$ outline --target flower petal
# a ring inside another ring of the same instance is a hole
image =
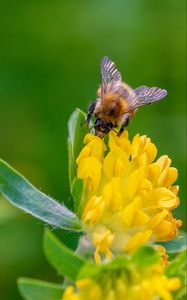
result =
[[[115,177],[124,177],[128,172],[128,168],[129,162],[128,158],[126,154],[122,149],[117,146],[115,146],[107,155],[104,160],[103,165],[103,170],[105,175],[110,178]]]
[[[144,244],[149,240],[152,234],[152,230],[146,230],[143,232],[139,232],[135,234],[135,235],[131,237],[125,246],[125,251],[130,252],[135,249]]]
[[[176,208],[179,202],[178,198],[176,196],[173,192],[168,189],[164,187],[159,187],[161,188],[157,188],[151,192],[150,197],[152,203],[157,204],[161,208],[171,209]]]
[[[114,148],[112,147],[118,146],[125,152],[128,157],[130,156],[131,152],[131,144],[128,138],[128,133],[126,129],[119,138],[116,134],[117,133],[111,132],[110,131],[109,138],[109,143],[108,143],[111,150]]]
[[[94,157],[88,157],[80,161],[78,168],[77,174],[78,178],[80,178],[84,180],[85,184],[85,188],[89,191],[95,191],[97,188],[100,182],[101,176],[101,170],[102,166],[101,162]]]

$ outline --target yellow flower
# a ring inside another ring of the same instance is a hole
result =
[[[126,279],[124,281],[124,276],[122,275],[118,278],[113,278],[113,282],[109,281],[102,285],[93,280],[89,279],[83,279],[76,282],[77,289],[76,290],[71,286],[66,289],[63,296],[62,300],[146,300],[152,300],[156,299],[169,300],[174,300],[172,295],[172,291],[174,291],[180,287],[180,280],[177,278],[168,278],[164,275],[157,275],[150,278],[143,279],[138,283],[134,282],[133,286],[129,286]],[[113,283],[113,288],[111,287]]]
[[[99,184],[101,176],[101,172],[102,164],[94,157],[87,157],[80,161],[78,172],[77,176],[85,180],[85,186],[88,191],[95,191],[97,188]]]
[[[155,247],[154,247],[160,255],[161,259],[161,263],[163,267],[167,266],[169,264],[168,259],[169,259],[169,255],[167,254],[166,250],[163,246],[159,245],[155,245]]]
[[[171,291],[173,291],[179,288],[180,288],[180,280],[177,278],[169,278],[169,279],[164,275],[155,275],[157,276],[152,276],[152,278],[149,278],[142,280],[141,285],[140,299],[148,299],[146,300],[156,299],[155,296],[156,295],[160,297],[157,299],[170,300],[174,299],[171,293]]]
[[[148,242],[165,241],[172,239],[178,234],[178,229],[181,225],[181,221],[174,218],[171,211],[179,205],[178,190],[178,186],[172,184],[176,181],[178,174],[177,169],[171,166],[171,159],[166,155],[162,156],[156,160],[157,151],[156,147],[147,136],[136,135],[131,142],[128,137],[128,132],[126,131],[119,137],[111,131],[107,143],[95,136],[91,134],[86,135],[84,141],[85,145],[77,158],[77,177],[83,179],[84,183],[84,197],[81,204],[82,209],[81,214],[84,228],[92,242],[96,246],[95,259],[99,262],[101,253],[105,254],[106,258],[109,259],[113,253],[131,252],[140,246]]]
[[[108,231],[104,231],[104,233],[99,233],[101,234],[95,233],[93,235],[93,242],[96,246],[95,256],[95,260],[98,264],[100,261],[100,257],[99,253],[105,253],[107,259],[111,259],[112,258],[112,254],[109,248],[112,244],[114,239],[114,235],[111,234],[110,230],[106,230]]]
[[[89,278],[77,279],[75,287],[71,286],[66,289],[62,300],[146,300],[152,300],[156,299],[161,300],[174,300],[172,292],[180,288],[181,284],[178,277],[168,278],[164,273],[164,267],[160,261],[158,253],[151,257],[154,262],[141,266],[142,261],[134,260],[133,256],[126,258],[121,258],[108,264],[106,264],[96,272]],[[146,252],[149,261],[152,254]],[[141,254],[138,258],[141,260]],[[143,256],[146,253],[142,253]]]
[[[63,295],[63,296],[62,300],[81,300],[81,298],[80,298],[78,294],[77,296],[74,292],[74,288],[72,286],[68,286],[70,287],[67,287]]]

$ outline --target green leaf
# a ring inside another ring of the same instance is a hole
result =
[[[175,291],[174,295],[176,300],[181,300],[186,299],[187,293],[186,275],[187,261],[187,251],[186,251],[179,253],[173,261],[170,261],[170,264],[166,267],[165,272],[168,277],[176,277],[180,278],[181,284],[181,286],[179,290]]]
[[[61,275],[66,276],[71,280],[75,280],[79,271],[83,266],[85,263],[84,259],[78,256],[71,250],[57,239],[49,230],[45,230],[44,241],[44,251],[47,258],[51,264]]]
[[[83,143],[84,136],[89,132],[88,127],[86,123],[86,115],[84,112],[77,108],[72,114],[68,122],[68,126],[69,138],[72,146],[73,154],[74,159],[76,159],[82,147]]]
[[[0,159],[0,191],[12,204],[36,217],[49,224],[53,225],[57,227],[66,229],[71,230],[80,230],[80,223],[77,217],[63,205],[44,194],[38,190],[21,175],[5,162]]]
[[[174,260],[170,261],[170,263],[166,268],[166,272],[167,276],[172,277],[176,276],[179,273],[185,271],[187,262],[187,256],[186,258],[187,252],[187,251],[184,251],[177,255],[177,256]]]
[[[21,278],[18,280],[18,284],[19,290],[22,296],[27,300],[60,300],[62,297],[64,289],[59,285],[34,279],[25,278]]]
[[[160,261],[160,257],[157,252],[153,247],[149,246],[142,246],[134,253],[132,258],[133,262],[135,262],[136,265],[142,268],[150,266]]]
[[[184,251],[187,247],[187,235],[185,231],[179,230],[179,234],[175,239],[171,240],[172,241],[157,243],[159,244],[166,248],[166,251],[170,254],[175,253],[179,253]]]
[[[123,269],[127,270],[129,266],[129,261],[128,257],[124,255],[125,256],[120,256],[116,257],[111,261],[104,264],[97,265],[94,263],[85,264],[80,270],[77,277],[78,279],[89,278],[99,278],[106,274],[111,274],[111,272],[117,272],[121,269]]]
[[[86,115],[84,112],[77,108],[72,114],[69,120],[68,125],[69,136],[68,143],[69,163],[69,174],[70,186],[72,187],[73,182],[76,177],[76,159],[80,152],[83,146],[83,141],[84,137],[89,131],[88,132],[88,127],[85,120],[86,119]]]
[[[79,217],[80,214],[80,204],[83,196],[84,188],[84,183],[82,179],[78,178],[76,178],[73,183],[72,188],[72,194],[74,201],[74,210]]]
[[[70,187],[72,190],[72,186],[74,181],[76,177],[76,164],[73,156],[73,152],[71,143],[69,137],[68,140],[68,171],[69,179]]]
[[[91,278],[96,278],[98,275],[99,274],[103,271],[100,265],[96,265],[95,263],[88,263],[90,264],[85,264],[80,270],[80,271],[77,276],[78,279]],[[108,266],[108,265],[109,264],[105,265]]]
[[[79,274],[78,275],[78,279],[87,278],[99,278],[106,275],[107,273],[110,277],[111,272],[112,273],[114,274],[116,271],[116,274],[122,269],[127,271],[131,265],[132,259],[132,257],[126,254],[122,255],[120,255],[116,257],[110,261],[106,263],[97,265],[94,263],[85,264],[80,270]]]

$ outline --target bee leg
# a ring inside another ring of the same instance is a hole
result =
[[[87,124],[89,124],[91,119],[91,117],[94,111],[96,105],[96,101],[92,103],[91,103],[88,109],[87,117],[86,120]]]
[[[125,127],[129,124],[130,119],[131,118],[127,117],[121,127],[118,133],[117,132],[117,136],[121,136],[121,135],[123,132]]]

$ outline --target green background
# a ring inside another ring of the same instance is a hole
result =
[[[168,96],[164,101],[140,109],[128,129],[131,137],[137,132],[149,135],[157,146],[160,155],[167,154],[173,159],[173,166],[178,167],[181,204],[174,214],[183,219],[185,229],[185,168],[186,164],[185,155],[185,110],[185,1],[170,0],[98,1],[70,1],[0,0],[0,33],[1,37],[0,54],[0,157],[7,161],[22,173],[41,190],[61,201],[65,201],[70,208],[67,166],[67,120],[76,107],[86,110],[89,102],[95,99],[96,93],[100,78],[99,61],[105,54],[115,61],[125,81],[134,87],[144,84],[150,86],[159,86],[168,89]],[[16,277],[27,276],[59,282],[61,280],[49,266],[42,252],[42,242],[43,224],[8,204],[4,199],[0,199],[0,298],[4,300],[21,299],[16,286]],[[66,234],[65,239],[72,246],[72,234]]]

